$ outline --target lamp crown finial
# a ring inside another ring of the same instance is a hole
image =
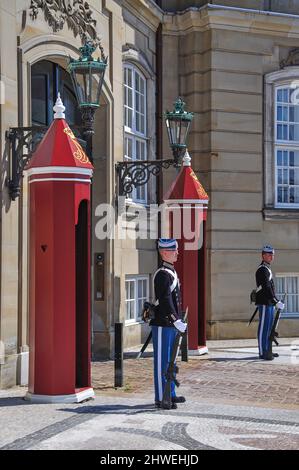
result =
[[[187,149],[186,148],[185,154],[183,158],[183,166],[191,166],[191,158]]]
[[[65,107],[61,99],[60,93],[58,91],[58,94],[55,106],[53,107],[54,113],[55,111],[54,118],[55,119],[65,119],[65,114],[64,112],[66,108]]]

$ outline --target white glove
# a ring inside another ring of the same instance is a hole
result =
[[[283,310],[285,307],[284,303],[280,301],[278,301],[275,306],[276,306],[277,309]]]
[[[174,326],[182,333],[184,333],[185,332],[187,327],[187,323],[185,323],[181,320],[179,319],[174,322]]]

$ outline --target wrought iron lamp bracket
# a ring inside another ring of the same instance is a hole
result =
[[[10,196],[13,201],[20,195],[21,181],[24,169],[41,139],[46,132],[48,128],[40,126],[34,126],[32,127],[20,127],[10,128],[6,133],[6,140],[8,144],[9,165],[7,183]]]
[[[128,196],[133,190],[133,189],[147,184],[151,176],[158,176],[162,171],[162,169],[167,169],[171,167],[179,167],[179,163],[173,159],[168,159],[164,160],[156,160],[140,161],[136,160],[128,162],[120,162],[116,163],[116,170],[118,174],[119,190],[119,195],[124,196],[122,195]]]
[[[8,176],[6,181],[10,197],[13,201],[20,196],[21,188],[21,181],[23,177],[24,168],[29,161],[38,145],[47,131],[49,127],[41,126],[34,126],[30,127],[18,127],[10,128],[6,133],[6,141],[8,144]],[[72,126],[72,129],[83,134],[84,129],[80,126]],[[82,139],[80,143],[84,146]]]

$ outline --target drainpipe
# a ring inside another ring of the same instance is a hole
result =
[[[163,109],[162,86],[162,24],[160,23],[156,33],[156,159],[163,159]],[[160,204],[163,198],[163,177],[162,172],[158,176],[157,180],[156,197],[157,203]]]

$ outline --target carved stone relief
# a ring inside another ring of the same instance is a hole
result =
[[[81,0],[32,0],[29,8],[30,12],[30,16],[32,20],[36,20],[40,12],[43,11],[45,20],[52,29],[54,33],[61,31],[66,23],[73,33],[75,37],[80,36],[82,43],[91,39],[95,46],[99,47],[103,59],[105,56],[100,39],[97,34],[96,28],[97,22],[93,17],[93,13],[88,2]]]

